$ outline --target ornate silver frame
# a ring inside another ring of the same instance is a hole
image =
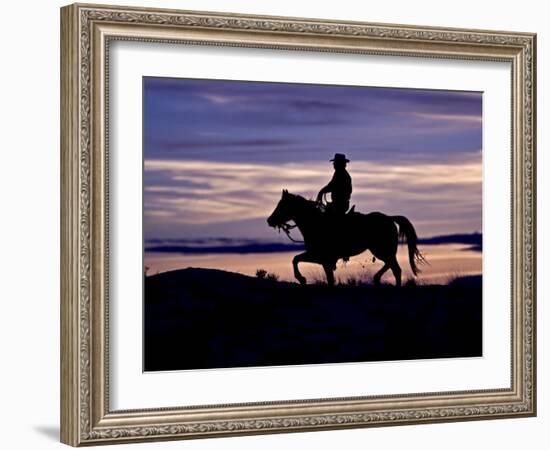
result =
[[[536,258],[535,161],[536,34],[441,28],[244,15],[75,4],[61,9],[61,376],[61,441],[74,446],[156,440],[319,430],[342,428],[531,416],[536,415],[535,262]],[[512,65],[512,362],[512,383],[508,389],[332,399],[147,410],[113,411],[109,408],[108,383],[108,313],[106,256],[108,251],[106,228],[108,201],[106,194],[108,125],[106,69],[110,42],[117,39],[337,52],[506,61]]]

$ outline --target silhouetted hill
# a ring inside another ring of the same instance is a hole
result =
[[[213,238],[208,238],[204,239],[148,239],[146,242],[146,252],[153,252],[189,254],[240,254],[263,253],[274,253],[288,251],[300,251],[304,249],[304,245],[300,243],[286,242],[270,242],[251,239]],[[426,245],[457,244],[465,244],[470,245],[471,250],[481,251],[482,247],[482,234],[478,233],[473,233],[469,234],[456,234],[422,238],[417,241],[421,244]],[[299,232],[295,232],[295,237],[300,239]]]
[[[305,248],[303,244],[289,243],[252,242],[248,243],[242,243],[235,245],[221,245],[199,246],[180,244],[176,243],[172,244],[154,245],[147,246],[146,251],[151,252],[173,253],[192,254],[239,254],[262,253],[275,253],[287,251],[301,251]]]
[[[427,238],[421,238],[418,240],[419,244],[430,245],[453,244],[463,244],[470,245],[470,250],[482,251],[482,233],[477,233],[463,234],[457,234],[438,236]]]
[[[436,285],[393,287],[307,285],[263,279],[217,270],[190,268],[145,277],[145,371],[325,363],[481,356],[482,293],[480,276],[458,279],[448,285]]]

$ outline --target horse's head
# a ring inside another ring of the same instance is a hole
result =
[[[294,219],[294,213],[292,205],[294,196],[285,189],[282,192],[281,198],[272,214],[268,217],[267,222],[270,227],[281,227],[289,221]]]

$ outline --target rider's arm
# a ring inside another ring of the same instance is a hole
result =
[[[317,196],[317,200],[318,202],[321,201],[323,194],[325,194],[331,192],[332,192],[332,187],[333,181],[332,179],[329,183],[320,190]]]

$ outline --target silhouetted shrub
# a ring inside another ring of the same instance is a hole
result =
[[[279,276],[276,274],[272,273],[268,273],[266,277],[267,280],[273,281],[277,281],[279,280]]]

